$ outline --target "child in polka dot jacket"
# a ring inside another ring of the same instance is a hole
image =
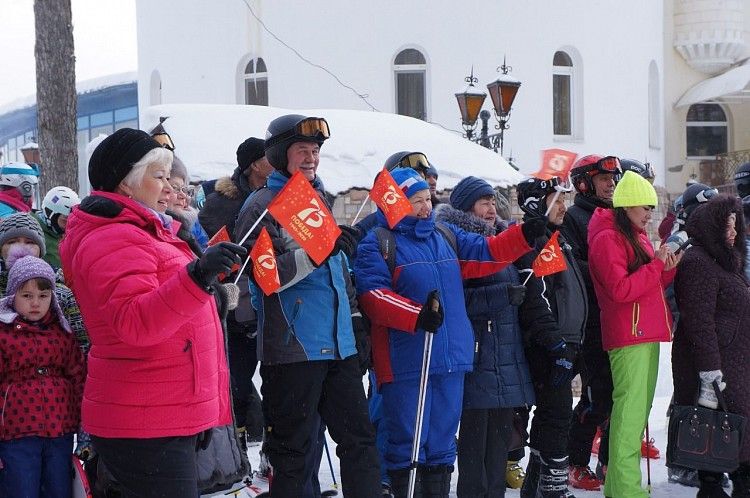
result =
[[[31,256],[25,256],[15,262],[9,273],[6,297],[0,300],[0,496],[40,496],[60,498],[71,498],[71,455],[73,448],[73,435],[78,429],[80,421],[80,409],[85,373],[83,354],[59,306],[55,293],[55,275],[51,267],[41,259]]]

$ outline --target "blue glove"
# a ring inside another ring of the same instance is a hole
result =
[[[574,367],[575,360],[578,354],[577,348],[562,341],[549,352],[552,362],[552,367],[550,373],[550,383],[554,388],[558,388],[570,383],[576,374]]]

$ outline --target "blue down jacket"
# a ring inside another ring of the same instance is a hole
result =
[[[508,286],[520,284],[518,270],[512,265],[486,277],[464,280],[464,294],[467,313],[473,328],[475,341],[474,368],[465,378],[463,407],[467,409],[485,409],[518,407],[535,404],[533,386],[523,345],[523,337],[518,318],[518,307],[510,304],[508,296]],[[506,229],[499,221],[494,229],[475,216],[444,204],[436,208],[436,220],[455,225],[466,231],[489,236]]]

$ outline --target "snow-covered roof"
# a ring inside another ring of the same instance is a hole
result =
[[[158,124],[160,117],[169,117],[162,124],[174,141],[177,154],[186,165],[192,177],[205,180],[228,174],[236,167],[236,147],[249,136],[264,137],[268,122],[281,115],[293,113],[326,118],[331,130],[331,138],[322,146],[320,165],[318,171],[328,191],[334,194],[346,191],[353,187],[370,188],[376,173],[382,169],[385,159],[394,152],[405,150],[424,152],[439,172],[438,189],[452,188],[465,176],[471,175],[483,178],[491,184],[504,187],[517,184],[523,178],[499,154],[469,141],[457,134],[420,120],[388,113],[333,109],[292,110],[262,106],[226,105],[166,104],[147,108],[140,116],[141,127],[148,131]]]
[[[76,90],[79,95],[102,89],[124,84],[133,83],[137,82],[137,72],[124,72],[122,73],[117,73],[82,81],[76,83]],[[36,93],[8,102],[7,104],[0,106],[0,115],[35,105],[36,103]]]
[[[675,105],[675,109],[701,102],[747,102],[750,98],[748,94],[748,88],[750,88],[750,61],[746,61],[745,63],[736,67],[730,69],[720,75],[709,78],[698,83],[685,92]]]

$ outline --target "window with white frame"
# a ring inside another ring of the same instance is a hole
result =
[[[690,106],[687,114],[686,125],[686,154],[688,158],[699,159],[715,159],[717,155],[728,152],[728,122],[725,112],[720,105],[714,104],[700,103]]]
[[[569,136],[573,135],[573,121],[574,117],[573,100],[573,79],[574,75],[573,66],[573,62],[570,56],[564,51],[558,51],[554,54],[553,61],[553,131],[555,136]]]
[[[254,58],[249,61],[245,68],[244,74],[245,104],[252,105],[260,105],[269,106],[268,89],[268,76],[266,64],[262,58]]]
[[[414,117],[422,120],[426,119],[426,81],[427,65],[425,56],[418,50],[411,48],[400,51],[395,59],[394,66],[396,97],[396,110],[397,114]]]

